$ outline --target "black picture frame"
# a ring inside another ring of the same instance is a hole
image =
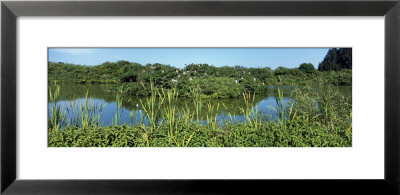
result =
[[[364,193],[389,194],[400,194],[399,178],[400,164],[400,119],[400,50],[400,5],[399,0],[341,0],[337,1],[325,0],[288,0],[228,1],[224,0],[206,1],[175,0],[169,1],[105,1],[1,1],[1,136],[0,142],[1,152],[1,193],[6,194],[248,194],[263,193],[296,194],[300,193],[315,194],[360,194]],[[16,179],[16,125],[17,92],[16,37],[17,30],[16,21],[18,16],[385,16],[385,141],[385,169],[384,179],[380,180],[24,180]]]

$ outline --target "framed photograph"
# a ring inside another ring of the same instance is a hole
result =
[[[1,1],[1,194],[159,194],[167,193],[226,194],[268,192],[321,194],[343,194],[364,193],[399,194],[399,110],[399,40],[400,6],[397,0],[379,1],[359,0],[339,1],[276,1],[272,0],[250,1],[177,1]]]

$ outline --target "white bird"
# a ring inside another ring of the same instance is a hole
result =
[[[136,108],[137,107],[140,105],[136,104]]]

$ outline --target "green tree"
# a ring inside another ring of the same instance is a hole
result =
[[[308,63],[302,63],[299,68],[301,70],[306,73],[313,73],[315,70],[314,66],[312,65],[314,64]]]
[[[275,76],[284,75],[288,74],[289,73],[289,69],[281,66],[279,66],[279,67],[275,69],[274,74]]]
[[[318,70],[321,71],[328,71],[332,70],[337,71],[344,69],[352,69],[352,48],[342,48],[336,49],[338,48],[333,48],[329,50],[324,59],[319,65]]]

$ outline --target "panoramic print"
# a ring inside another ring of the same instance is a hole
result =
[[[352,147],[352,48],[346,48],[48,48],[48,147]]]

